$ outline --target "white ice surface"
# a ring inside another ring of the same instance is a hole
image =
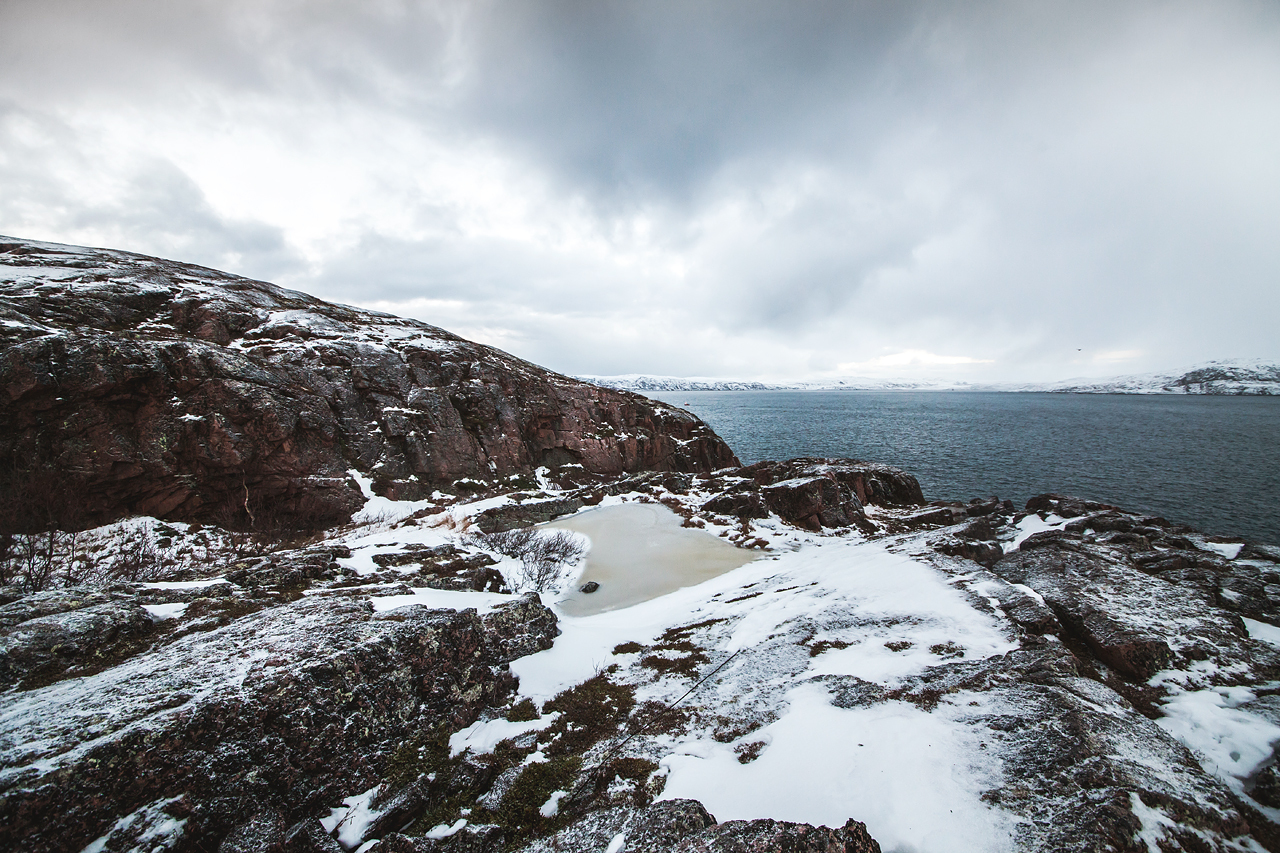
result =
[[[575,589],[557,603],[566,614],[582,616],[618,609],[694,584],[737,567],[756,558],[759,552],[738,548],[706,531],[682,527],[683,518],[661,504],[630,503],[594,508],[550,522],[547,526],[572,531],[581,536],[588,551],[585,568],[574,586],[593,581],[601,585],[595,593],[585,594]]]

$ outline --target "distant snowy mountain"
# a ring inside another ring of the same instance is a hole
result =
[[[1280,365],[1256,360],[1224,360],[1210,362],[1178,373],[1138,374],[1101,379],[1079,378],[1050,383],[977,383],[909,380],[890,380],[849,377],[818,382],[765,383],[753,381],[696,377],[680,377],[631,374],[612,376],[579,375],[574,378],[611,388],[637,392],[781,390],[965,391],[1142,394],[1280,395]]]
[[[1178,374],[1138,374],[1105,379],[1078,379],[1042,385],[1011,387],[1003,390],[1026,391],[1044,391],[1064,393],[1160,394],[1253,395],[1280,395],[1280,365],[1257,361],[1232,360],[1210,362]]]
[[[905,380],[881,380],[858,377],[847,377],[821,382],[764,383],[755,381],[694,377],[682,377],[627,374],[614,376],[577,375],[573,378],[616,389],[638,392],[695,391],[820,390],[999,390],[989,386],[979,386],[969,383]]]
[[[795,386],[697,377],[679,377],[632,374],[612,376],[578,375],[573,378],[610,388],[636,392],[709,390],[720,391],[764,390],[786,390]]]

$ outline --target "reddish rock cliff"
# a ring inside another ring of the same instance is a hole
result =
[[[373,476],[377,491],[411,499],[464,478],[491,481],[529,474],[539,467],[579,466],[598,475],[651,469],[702,472],[737,463],[730,449],[697,417],[655,401],[573,380],[420,322],[328,303],[307,295],[199,267],[132,254],[0,238],[0,490],[32,524],[100,522],[136,512],[183,520],[316,526],[340,522],[362,503],[360,492],[347,472],[353,468]]]

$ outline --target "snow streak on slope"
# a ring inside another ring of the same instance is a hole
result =
[[[637,655],[611,652],[620,642],[650,643],[671,626],[711,622],[710,635],[701,644],[714,649],[712,665],[735,657],[692,701],[721,711],[736,706],[764,726],[727,743],[699,730],[666,743],[661,763],[669,774],[663,798],[698,798],[719,820],[769,818],[841,827],[850,817],[863,821],[886,850],[1009,850],[1013,817],[981,801],[981,793],[1002,783],[1000,761],[986,751],[976,714],[989,711],[987,697],[953,696],[931,713],[902,700],[859,709],[835,707],[823,677],[852,675],[888,688],[943,661],[935,647],[964,660],[982,660],[1016,647],[992,615],[978,610],[936,570],[870,542],[816,538],[797,550],[751,564],[701,584],[626,609],[583,618],[561,617],[562,634],[552,649],[512,663],[523,694],[541,702],[611,664],[634,665]],[[645,698],[674,699],[685,683],[668,680],[641,689]],[[832,647],[814,658],[799,642],[805,639]],[[740,763],[743,748],[758,743],[758,759]]]

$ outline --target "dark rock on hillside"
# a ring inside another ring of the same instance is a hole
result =
[[[28,619],[7,629],[0,629],[0,690],[35,676],[59,674],[70,666],[104,664],[146,640],[154,627],[151,617],[134,599],[108,601]],[[57,592],[48,597],[60,597]],[[73,596],[83,602],[83,597]]]
[[[1222,395],[1274,395],[1280,387],[1280,365],[1249,365],[1218,363],[1194,369],[1165,384],[1164,390],[1177,392]]]
[[[418,498],[468,479],[473,487],[562,466],[601,476],[644,470],[706,472],[737,463],[730,449],[696,417],[661,403],[561,376],[420,322],[323,302],[300,293],[194,266],[131,254],[1,238],[0,248],[0,493],[10,498],[9,523],[40,529],[53,524],[85,526],[133,514],[254,526],[324,526],[346,519],[363,501],[348,469],[371,475],[376,491],[398,498]]]
[[[860,504],[887,506],[909,506],[922,504],[924,500],[917,478],[903,471],[884,464],[848,459],[798,458],[783,462],[764,461],[741,469],[738,474],[752,478],[762,487],[791,479],[818,476],[830,479],[847,488]]]
[[[419,604],[373,615],[367,602],[339,596],[311,595],[178,636],[99,673],[8,696],[0,752],[0,848],[33,851],[77,850],[108,834],[107,849],[128,849],[165,827],[180,829],[181,849],[213,849],[230,834],[231,849],[252,849],[255,837],[281,843],[283,827],[306,836],[306,823],[352,790],[364,790],[382,778],[402,743],[426,732],[453,731],[474,721],[484,708],[504,702],[516,683],[506,666],[513,658],[548,648],[557,632],[555,617],[534,596],[499,607],[481,618],[475,611],[428,610]],[[59,613],[84,616],[104,605]],[[17,624],[12,630],[56,616],[43,616]],[[315,839],[333,843],[322,830]]]
[[[825,528],[857,526],[869,532],[876,528],[866,517],[863,505],[906,506],[924,503],[918,481],[911,475],[886,465],[841,459],[798,458],[784,462],[762,462],[725,474],[733,478],[722,492],[703,504],[703,510],[744,519],[764,517],[771,511],[787,522],[815,531]]]
[[[764,819],[718,823],[697,800],[677,800],[661,801],[641,809],[615,808],[593,812],[550,837],[536,841],[520,849],[519,853],[592,853],[605,850],[618,835],[624,836],[624,849],[630,853],[762,853],[769,850],[790,853],[879,853],[880,848],[861,822],[851,820],[840,829]]]
[[[483,533],[503,532],[544,523],[563,515],[574,513],[584,506],[583,501],[575,497],[569,497],[535,501],[529,501],[486,510],[475,519],[475,526]]]

